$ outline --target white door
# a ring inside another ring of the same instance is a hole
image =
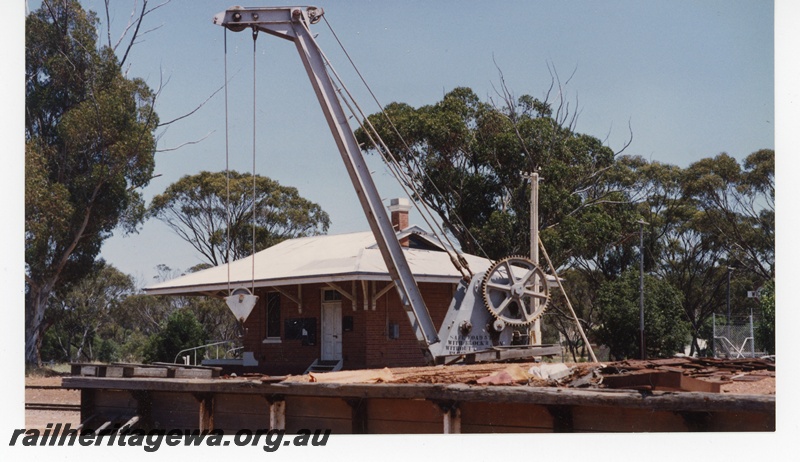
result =
[[[335,302],[323,302],[321,314],[322,314],[321,329],[322,333],[321,352],[321,360],[338,360],[342,359],[342,322],[341,301]]]

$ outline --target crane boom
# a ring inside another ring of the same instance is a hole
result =
[[[558,354],[560,346],[531,346],[519,342],[519,329],[539,318],[549,302],[546,275],[536,264],[525,258],[511,257],[498,261],[487,272],[476,274],[470,281],[462,280],[458,285],[442,324],[437,331],[373,180],[327,70],[324,56],[309,29],[309,25],[318,22],[324,13],[320,7],[273,7],[253,8],[233,7],[214,16],[213,22],[235,32],[251,28],[255,37],[259,31],[293,42],[300,56],[377,244],[424,356],[430,364],[450,362],[459,358],[469,358],[475,362]]]
[[[429,362],[434,362],[430,347],[439,342],[438,334],[397,238],[389,216],[386,211],[342,106],[336,94],[336,90],[326,70],[322,53],[307,25],[317,22],[324,12],[320,7],[281,7],[249,8],[235,7],[214,16],[214,23],[236,32],[249,28],[292,41],[295,45],[308,75],[357,195],[393,282],[398,291],[403,306],[413,327],[420,346]]]

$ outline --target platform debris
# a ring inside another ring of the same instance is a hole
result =
[[[758,359],[737,360],[687,357],[649,360],[629,360],[607,363],[505,363],[397,368],[386,368],[378,370],[348,371],[297,376],[289,376],[283,382],[367,383],[428,384],[522,385],[547,387],[632,389],[642,391],[692,391],[720,393],[723,385],[735,382],[754,382],[769,377],[775,378],[775,364],[772,360]],[[277,382],[273,377],[263,376],[262,382]]]
[[[608,363],[499,363],[355,370],[274,377],[256,374],[247,374],[263,383],[319,383],[364,384],[372,383],[421,384],[517,385],[547,387],[631,389],[641,391],[687,391],[721,393],[723,385],[738,382],[754,382],[775,377],[775,361],[767,359],[722,359],[685,357],[653,360],[627,360]],[[163,363],[145,364],[99,364],[73,363],[72,376],[122,378],[158,378],[237,379],[232,376],[220,376],[220,368]]]
[[[392,434],[420,433],[581,432],[775,431],[775,362],[768,360],[720,360],[675,358],[662,360],[597,363],[532,363],[520,362],[359,370],[280,377],[249,374],[211,378],[181,378],[177,375],[194,369],[176,365],[75,365],[76,376],[62,378],[62,387],[81,390],[81,420],[91,427],[117,424],[119,415],[126,420],[138,416],[138,428],[160,428],[219,429],[230,435],[242,429],[275,429],[295,432],[309,428],[325,428],[340,434],[365,433]],[[109,377],[109,372],[117,374],[122,370],[123,377]],[[126,370],[135,376],[125,378]]]

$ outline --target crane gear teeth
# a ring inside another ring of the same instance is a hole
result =
[[[486,272],[481,285],[484,302],[492,316],[510,326],[523,326],[531,324],[541,316],[549,305],[550,299],[550,293],[544,271],[532,261],[525,257],[514,255],[499,260]]]

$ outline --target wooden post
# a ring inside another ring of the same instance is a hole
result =
[[[131,390],[130,392],[137,403],[137,409],[136,413],[140,418],[140,425],[146,429],[150,429],[153,428],[152,411],[152,398],[150,390]]]
[[[199,394],[194,394],[195,399],[197,399],[199,403],[199,429],[201,432],[205,430],[210,431],[214,429],[214,395],[210,393],[203,393]]]
[[[560,433],[574,432],[572,410],[571,406],[563,405],[551,405],[546,407],[553,418],[553,432]]]
[[[456,434],[461,433],[461,413],[459,407],[454,407],[443,414],[443,434]]]
[[[282,398],[271,400],[269,400],[270,418],[270,430],[285,430],[286,424],[286,401]]]
[[[97,392],[95,389],[83,388],[80,391],[81,398],[80,415],[80,420],[81,424],[86,424],[96,415],[95,406],[95,397]]]
[[[435,403],[443,413],[443,434],[454,434],[461,433],[461,413],[457,402],[448,400],[446,401],[435,401]]]
[[[529,179],[531,184],[530,207],[530,256],[531,260],[535,265],[539,266],[539,248],[538,243],[539,239],[538,226],[539,221],[538,214],[538,201],[539,173],[533,172],[524,176]],[[529,342],[530,345],[541,345],[541,319],[536,319],[528,331],[530,337]],[[533,299],[534,309],[538,308],[540,301],[537,299]]]
[[[367,399],[353,398],[345,400],[352,410],[352,414],[351,418],[352,426],[351,430],[352,434],[368,434],[368,422]]]

